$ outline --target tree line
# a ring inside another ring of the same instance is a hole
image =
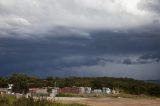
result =
[[[112,89],[118,89],[122,92],[130,94],[138,95],[142,95],[141,94],[153,96],[160,97],[160,84],[149,83],[142,81],[136,80],[129,78],[121,78],[103,77],[75,77],[61,78],[55,77],[39,78],[31,76],[28,76],[24,74],[14,74],[8,77],[0,77],[0,88],[4,88],[8,87],[9,82],[10,83],[14,84],[13,88],[13,92],[23,93],[27,93],[29,88],[44,87],[61,87],[59,88],[66,87],[70,87],[74,86],[79,87],[90,87],[93,89],[100,89],[103,87],[108,87]]]

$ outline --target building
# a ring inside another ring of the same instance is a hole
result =
[[[59,93],[66,93],[79,94],[80,93],[80,89],[77,87],[63,87],[65,88],[60,88],[59,91]]]
[[[102,93],[102,90],[100,89],[95,89],[94,88],[93,93]]]
[[[89,92],[90,94],[92,90],[91,87],[85,87],[85,93],[89,94]]]
[[[55,88],[53,88],[50,94],[50,97],[55,97],[59,92],[59,88],[57,87]]]
[[[84,94],[85,92],[85,87],[79,87],[79,92],[80,94]]]
[[[12,94],[12,90],[13,84],[8,84],[8,88],[0,88],[0,94]]]
[[[8,84],[8,90],[12,90],[13,86],[13,84]]]
[[[8,84],[8,94],[11,94],[12,92],[13,84]]]
[[[111,92],[110,88],[104,87],[102,88],[102,92],[106,94],[110,94]]]
[[[8,89],[6,88],[0,88],[0,94],[8,94]]]
[[[112,94],[119,94],[120,93],[119,89],[113,89],[112,92]]]
[[[29,88],[29,94],[32,96],[48,96],[48,93],[47,88]]]
[[[91,87],[79,87],[81,95],[82,94],[87,93],[87,94],[91,93]]]

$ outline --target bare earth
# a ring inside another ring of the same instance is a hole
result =
[[[122,98],[82,98],[66,97],[59,97],[55,98],[56,102],[58,100],[59,102],[68,103],[76,103],[85,104],[91,106],[160,106],[160,98],[154,99],[138,99]]]

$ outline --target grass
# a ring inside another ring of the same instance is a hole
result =
[[[18,99],[17,99],[13,96],[0,95],[0,106],[85,106],[87,105],[77,104],[68,104],[58,103],[50,101],[44,100],[35,100],[37,101],[33,100],[33,98],[28,98],[28,99],[23,97]]]

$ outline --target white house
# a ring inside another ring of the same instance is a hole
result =
[[[47,88],[29,88],[29,92],[31,95],[32,96],[48,96],[48,93]]]
[[[91,87],[79,87],[80,93],[82,94],[87,93],[91,93]]]
[[[111,93],[111,89],[106,87],[103,87],[102,90],[103,93],[110,94]]]
[[[85,93],[91,93],[91,87],[85,87]]]
[[[51,94],[50,92],[50,97],[55,97],[58,93],[58,89],[60,88],[55,87],[57,88],[52,89]]]
[[[102,90],[100,89],[95,89],[94,88],[93,93],[102,93]]]

